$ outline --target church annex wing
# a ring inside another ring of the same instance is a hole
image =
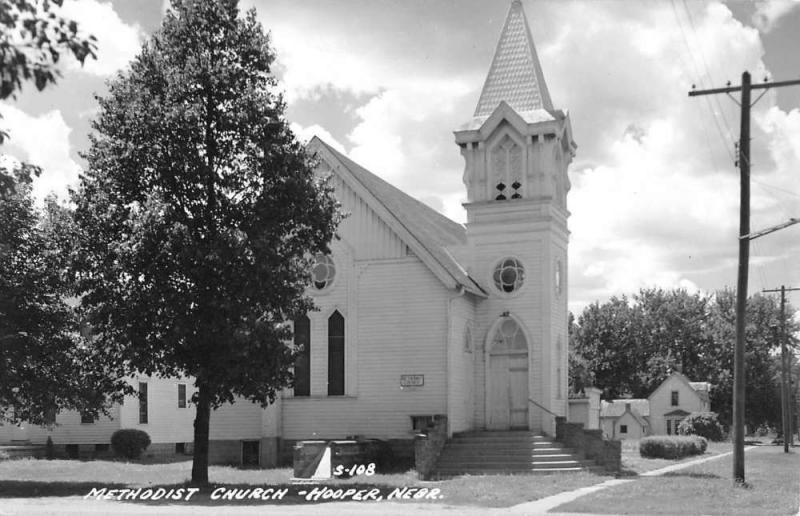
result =
[[[480,297],[487,297],[486,292],[469,274],[450,252],[447,247],[466,245],[466,231],[464,226],[449,219],[380,178],[333,148],[315,135],[307,145],[307,152],[314,154],[330,166],[331,170],[369,206],[380,218],[431,271],[447,287],[453,289],[465,288],[464,290]]]

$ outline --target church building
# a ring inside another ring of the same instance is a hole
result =
[[[361,437],[411,443],[416,432],[438,416],[447,416],[448,434],[467,431],[524,429],[554,435],[554,416],[567,416],[567,349],[568,167],[576,149],[567,112],[554,107],[520,0],[512,1],[476,108],[454,132],[454,149],[464,157],[467,224],[457,223],[384,181],[315,136],[307,149],[319,157],[319,175],[331,175],[336,195],[346,213],[329,255],[317,256],[310,293],[319,309],[294,322],[295,342],[304,349],[295,366],[296,384],[266,409],[245,401],[222,407],[211,416],[211,461],[276,463],[280,450],[299,440]],[[27,440],[36,443],[51,435],[55,444],[90,446],[108,442],[114,428],[139,428],[149,433],[155,450],[184,451],[192,439],[193,408],[185,409],[192,393],[192,381],[140,378],[138,387],[147,393],[143,401],[132,397],[115,409],[116,419],[82,423],[78,414],[62,413],[54,430],[30,429]]]

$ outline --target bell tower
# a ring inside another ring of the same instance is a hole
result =
[[[476,364],[476,393],[476,421],[491,429],[524,427],[549,433],[554,430],[553,414],[567,415],[567,258],[568,232],[567,194],[570,188],[567,170],[575,152],[568,112],[554,108],[521,1],[512,0],[473,118],[453,133],[465,162],[463,181],[467,191],[467,237],[472,257],[471,274],[487,287],[490,296],[478,304],[476,317],[483,341],[482,365]]]

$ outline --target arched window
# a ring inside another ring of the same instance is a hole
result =
[[[491,348],[491,353],[497,353],[523,351],[527,351],[527,343],[523,331],[515,320],[510,317],[505,317],[496,329]]]
[[[344,395],[345,391],[345,320],[337,309],[328,319],[328,396],[340,395]]]
[[[294,396],[310,396],[310,321],[308,317],[304,315],[294,321],[294,344],[299,352],[296,356],[294,366]]]

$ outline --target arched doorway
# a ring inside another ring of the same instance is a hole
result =
[[[504,317],[494,324],[488,346],[487,377],[487,427],[493,430],[528,429],[528,349],[526,337],[519,323],[511,317]]]

